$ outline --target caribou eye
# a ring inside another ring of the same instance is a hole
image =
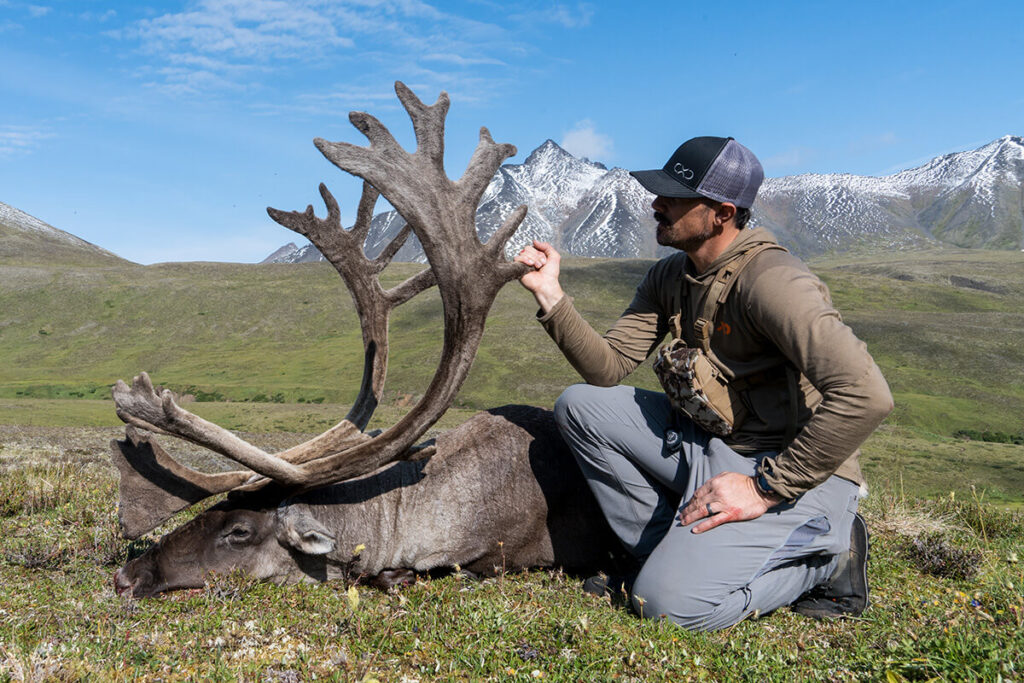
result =
[[[252,535],[252,530],[249,526],[241,524],[236,524],[229,529],[226,534],[227,540],[232,543],[239,543],[249,540]]]

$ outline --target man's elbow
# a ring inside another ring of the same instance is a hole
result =
[[[614,386],[619,383],[617,379],[606,374],[585,373],[581,373],[581,377],[587,384],[598,387],[605,387],[605,388]]]
[[[580,363],[572,363],[583,380],[588,384],[599,387],[609,387],[617,385],[621,380],[629,374],[631,368],[623,368],[615,363],[607,363],[600,367],[593,367],[592,365]]]
[[[873,380],[870,384],[868,393],[869,401],[867,407],[867,412],[875,419],[877,423],[881,423],[894,409],[894,400],[890,388],[876,365]]]

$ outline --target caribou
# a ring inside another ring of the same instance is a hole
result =
[[[477,236],[474,211],[499,164],[517,152],[513,145],[495,143],[485,127],[463,177],[453,182],[444,172],[444,127],[450,99],[443,91],[433,105],[426,105],[400,81],[394,88],[414,127],[416,151],[405,151],[378,119],[364,112],[350,112],[349,121],[370,141],[368,147],[315,138],[316,148],[338,168],[364,180],[354,226],[342,228],[338,203],[323,183],[318,188],[328,213],[320,219],[310,204],[303,213],[267,209],[272,220],[308,238],[340,274],[352,297],[361,326],[364,351],[363,377],[358,395],[344,419],[320,435],[281,452],[271,454],[178,406],[171,391],[154,386],[146,372],[112,387],[116,413],[127,425],[125,439],[111,441],[112,459],[120,475],[118,515],[123,536],[135,539],[161,525],[177,513],[221,493],[227,497],[161,538],[153,547],[115,572],[116,592],[140,598],[175,589],[202,587],[212,572],[241,571],[255,578],[284,583],[360,576],[382,587],[410,580],[414,573],[453,566],[484,574],[509,569],[558,566],[577,571],[616,562],[616,542],[556,429],[551,412],[530,406],[506,406],[481,413],[433,440],[419,442],[452,404],[468,373],[483,334],[486,317],[500,288],[524,273],[526,266],[506,261],[503,248],[525,218],[527,206],[517,207],[486,243]],[[421,399],[395,425],[373,434],[365,431],[382,394],[388,364],[388,322],[392,309],[435,285],[443,305],[443,341],[439,364]],[[183,439],[227,457],[245,468],[211,474],[182,465],[156,441],[157,435]],[[383,195],[407,223],[375,259],[366,256],[364,245],[377,199]],[[411,234],[420,239],[429,267],[390,289],[383,288],[378,277]]]

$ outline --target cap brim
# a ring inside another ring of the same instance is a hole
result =
[[[650,192],[659,196],[681,198],[700,198],[705,196],[680,183],[662,169],[629,172],[642,186]]]

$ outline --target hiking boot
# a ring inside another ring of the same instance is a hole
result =
[[[855,514],[851,530],[850,549],[838,555],[838,564],[829,579],[802,595],[792,604],[791,609],[800,614],[817,619],[858,616],[869,606],[869,594],[867,576],[867,565],[869,550],[869,534],[863,517],[859,514]]]

